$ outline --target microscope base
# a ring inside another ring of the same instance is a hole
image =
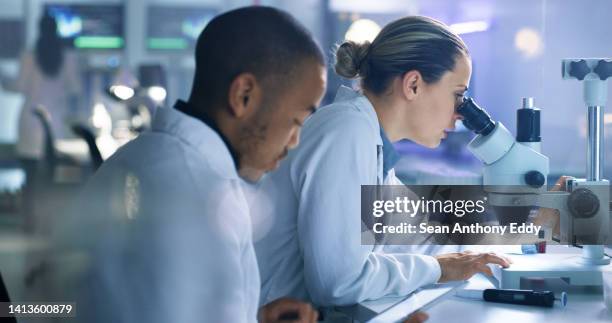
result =
[[[514,263],[508,268],[495,270],[495,277],[499,280],[500,288],[509,289],[521,289],[521,279],[539,279],[552,278],[561,279],[570,285],[577,286],[602,286],[603,281],[602,276],[602,271],[612,271],[612,265],[600,265],[590,264],[585,261],[580,254],[535,254],[531,255],[513,255],[512,259]]]

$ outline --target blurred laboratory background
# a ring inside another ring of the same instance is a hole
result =
[[[18,291],[34,279],[39,268],[29,268],[28,251],[44,250],[47,228],[59,216],[94,170],[119,147],[146,130],[156,109],[169,108],[176,99],[188,97],[195,68],[193,54],[195,42],[200,32],[215,15],[237,7],[249,5],[269,5],[288,11],[309,28],[325,52],[331,67],[333,47],[344,39],[360,41],[372,40],[384,24],[406,15],[426,15],[445,22],[466,41],[474,64],[469,95],[514,133],[518,108],[523,97],[534,97],[536,107],[542,110],[542,150],[550,159],[550,183],[562,175],[585,176],[587,117],[581,82],[561,79],[561,59],[576,57],[612,57],[612,1],[604,0],[376,0],[303,0],[299,1],[259,0],[0,0],[0,194],[0,269],[10,290]],[[407,183],[473,183],[478,180],[481,165],[465,148],[473,135],[459,124],[438,149],[427,149],[406,141],[395,144],[402,157],[396,167],[396,174]],[[323,104],[330,103],[340,85],[354,85],[337,77],[330,66],[327,92]],[[605,154],[611,156],[612,109],[604,108]],[[603,178],[610,178],[612,164],[605,158]]]

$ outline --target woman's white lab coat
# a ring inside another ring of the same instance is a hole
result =
[[[333,104],[321,108],[306,122],[301,135],[301,142],[276,171],[266,177],[248,193],[255,230],[255,246],[262,281],[261,300],[262,305],[284,295],[311,299],[317,305],[345,305],[385,296],[406,295],[422,285],[437,282],[442,272],[436,259],[427,255],[399,253],[386,253],[379,247],[362,245],[362,223],[360,213],[360,185],[387,184],[399,183],[392,170],[384,175],[381,130],[375,110],[366,97],[351,89],[341,87]]]

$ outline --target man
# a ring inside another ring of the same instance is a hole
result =
[[[257,320],[260,283],[259,274],[251,238],[251,219],[239,184],[241,180],[256,181],[266,172],[275,168],[288,151],[298,144],[301,125],[319,104],[325,88],[326,73],[323,55],[307,31],[289,15],[278,10],[264,7],[249,7],[231,11],[214,18],[199,36],[196,51],[196,70],[191,94],[187,102],[178,101],[173,109],[158,109],[151,129],[126,145],[102,165],[90,182],[70,218],[57,233],[67,245],[59,241],[60,250],[72,250],[84,275],[76,284],[79,319],[88,322],[252,322]],[[282,299],[260,309],[259,321],[275,322],[287,317],[298,317],[299,322],[314,322],[318,316],[309,304]]]

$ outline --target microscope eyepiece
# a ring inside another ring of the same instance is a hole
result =
[[[463,123],[465,127],[471,130],[477,134],[482,134],[480,135],[487,136],[495,128],[495,124],[492,120],[489,114],[483,109],[476,104],[473,99],[469,97],[465,97],[462,103],[458,106],[457,111],[463,118]]]

